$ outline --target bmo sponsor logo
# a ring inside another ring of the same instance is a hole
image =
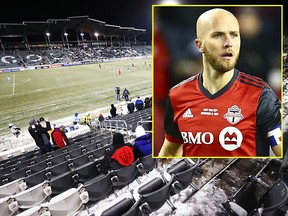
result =
[[[191,132],[181,132],[184,143],[199,144],[212,144],[214,140],[214,137],[212,133],[210,132],[197,132],[195,135]]]
[[[221,131],[218,138],[220,144],[224,149],[228,151],[232,151],[238,149],[241,145],[243,140],[243,136],[240,130],[234,127],[229,126],[221,130]],[[184,142],[184,144],[205,144],[210,145],[208,144],[213,144],[215,139],[213,134],[210,132],[197,132],[195,135],[191,132],[181,132],[182,137]]]

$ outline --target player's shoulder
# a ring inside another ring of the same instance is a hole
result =
[[[238,71],[237,77],[236,79],[240,82],[244,84],[249,86],[258,88],[263,89],[267,87],[268,85],[262,78],[252,75],[248,74],[244,72]]]
[[[188,85],[192,83],[197,81],[198,79],[199,74],[197,74],[195,75],[190,77],[182,81],[171,88],[172,91],[181,88],[179,89],[184,88]]]

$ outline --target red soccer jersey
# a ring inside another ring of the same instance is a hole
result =
[[[261,79],[235,70],[233,77],[227,85],[215,94],[211,95],[204,87],[202,83],[202,74],[199,74],[184,81],[172,88],[166,104],[165,121],[166,139],[171,142],[183,144],[183,156],[201,156],[205,157],[214,156],[269,156],[269,145],[266,141],[268,132],[280,124],[280,102],[269,86]]]

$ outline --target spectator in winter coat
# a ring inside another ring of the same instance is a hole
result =
[[[127,105],[128,113],[133,113],[135,108],[135,105],[134,104],[130,99]]]
[[[143,109],[144,105],[143,101],[138,95],[136,102],[135,101],[135,106],[137,110],[138,111]]]
[[[74,115],[73,120],[73,125],[76,125],[80,123],[80,120],[78,116],[78,115],[77,111]]]
[[[110,112],[112,118],[117,116],[117,112],[116,114],[117,110],[116,108],[113,103],[112,105],[111,103],[111,107]]]
[[[51,130],[51,126],[50,123],[47,118],[43,118],[43,119],[46,123],[46,127],[42,127],[42,126],[40,123],[40,121],[36,121],[35,119],[30,119],[28,122],[29,125],[28,130],[30,134],[34,140],[36,144],[40,149],[41,153],[44,154],[52,151],[52,148],[50,140],[50,136],[48,132],[49,131]]]
[[[130,93],[128,90],[128,89],[125,88],[123,92],[123,94],[122,98],[126,99],[125,100],[125,101],[129,101],[129,97]]]
[[[8,126],[10,129],[12,133],[12,134],[16,136],[17,139],[20,134],[20,130],[22,130],[18,127],[17,127],[12,123],[11,122]]]
[[[55,128],[51,134],[52,142],[60,149],[68,145],[69,145],[69,141],[64,131],[65,129],[65,127],[63,126],[58,127],[60,128]]]
[[[85,121],[86,125],[88,125],[90,127],[92,122],[91,115],[89,112],[85,117]]]
[[[148,98],[147,96],[144,101],[144,108],[149,108],[150,106],[150,102],[151,104],[150,100],[149,96]]]
[[[115,87],[116,99],[118,101],[120,101],[120,87]]]
[[[120,133],[115,133],[113,136],[112,144],[113,148],[111,151],[106,152],[106,153],[103,160],[102,167],[103,170],[114,170],[129,166],[134,162],[134,157],[133,148],[131,144],[127,143],[125,144],[123,135]]]
[[[98,129],[102,128],[103,126],[104,128],[104,120],[105,120],[103,115],[101,114],[100,113],[98,119],[100,126],[99,124]]]
[[[134,152],[135,158],[143,157],[148,155],[152,154],[152,139],[151,134],[145,132],[145,129],[140,125],[135,128],[136,137],[133,148],[134,148]]]

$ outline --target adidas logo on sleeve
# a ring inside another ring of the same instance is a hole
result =
[[[193,116],[193,115],[190,108],[188,108],[183,115],[183,118],[192,118]]]

